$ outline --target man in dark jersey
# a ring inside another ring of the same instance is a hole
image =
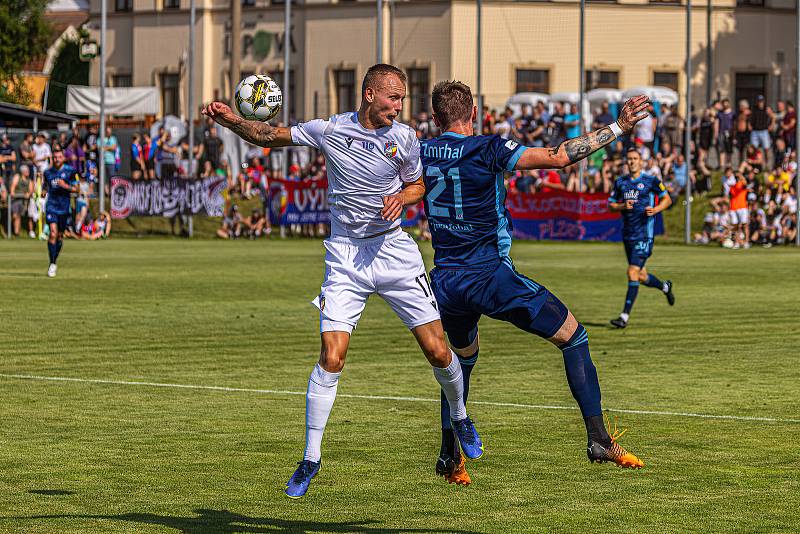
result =
[[[628,288],[623,310],[619,317],[611,321],[612,325],[618,328],[626,328],[630,313],[637,296],[640,283],[663,292],[669,304],[673,306],[675,301],[670,280],[663,282],[646,270],[645,263],[652,253],[654,238],[654,218],[656,214],[668,208],[672,202],[666,188],[658,177],[642,173],[642,158],[636,150],[629,150],[626,155],[629,174],[618,178],[615,182],[614,188],[608,201],[610,211],[621,212],[623,224],[622,235],[628,262]],[[655,205],[655,198],[659,198],[659,203]]]
[[[44,187],[47,192],[46,221],[49,226],[48,250],[50,263],[47,275],[52,278],[56,276],[57,268],[56,262],[63,244],[63,232],[68,228],[72,227],[71,193],[78,191],[79,185],[76,172],[71,166],[67,165],[61,147],[57,146],[53,150],[53,166],[44,171]]]
[[[553,148],[529,148],[496,135],[472,136],[476,111],[470,88],[459,82],[441,82],[433,89],[432,100],[435,121],[443,133],[438,137],[423,143],[421,152],[426,190],[426,207],[435,255],[435,267],[431,273],[431,283],[451,346],[461,361],[466,401],[470,374],[479,354],[478,321],[482,315],[505,321],[548,340],[562,350],[569,387],[581,410],[588,434],[587,456],[594,462],[612,462],[625,467],[640,468],[644,463],[619,445],[617,432],[610,436],[603,421],[597,375],[589,353],[587,332],[558,298],[541,285],[517,272],[509,255],[511,243],[510,224],[506,209],[503,173],[518,170],[561,168],[578,161],[630,131],[637,122],[647,116],[648,99],[644,96],[632,98],[624,105],[619,120],[594,132],[568,140]],[[469,484],[470,480],[449,423],[449,407],[442,402],[442,444],[435,471],[452,483]]]

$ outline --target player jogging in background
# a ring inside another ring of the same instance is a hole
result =
[[[615,182],[609,201],[609,210],[622,213],[623,229],[623,240],[628,263],[628,288],[623,309],[618,318],[611,320],[611,324],[618,328],[626,328],[632,308],[637,296],[640,283],[663,292],[670,306],[674,305],[675,300],[672,290],[672,283],[669,279],[663,282],[646,270],[645,263],[652,253],[654,238],[654,218],[656,214],[668,208],[672,202],[660,178],[642,173],[642,161],[640,153],[632,148],[627,151],[626,158],[629,175],[619,177]],[[654,204],[656,198],[660,199],[658,205]]]
[[[406,94],[406,75],[391,65],[379,64],[368,69],[362,84],[362,102],[359,111],[335,115],[326,120],[317,119],[288,128],[242,119],[221,102],[210,103],[202,112],[250,143],[265,147],[296,145],[313,147],[323,152],[326,158],[329,184],[328,197],[331,214],[331,237],[325,241],[325,277],[320,294],[314,303],[320,311],[321,355],[309,378],[306,398],[306,444],[303,458],[284,491],[291,498],[302,497],[320,468],[322,435],[332,408],[350,339],[370,294],[376,293],[384,299],[412,332],[428,360],[451,410],[453,425],[466,455],[477,459],[483,454],[483,445],[465,409],[463,378],[459,360],[448,348],[437,308],[417,244],[399,226],[403,206],[417,203],[424,193],[418,140],[412,128],[394,121],[402,110],[402,102]]]
[[[44,172],[44,187],[47,193],[46,210],[46,222],[49,226],[49,233],[48,246],[49,260],[48,277],[55,277],[57,272],[57,260],[63,245],[63,234],[68,228],[72,228],[72,218],[71,193],[78,191],[79,185],[76,172],[71,166],[67,165],[61,147],[57,146],[52,150],[53,165]]]
[[[478,320],[484,315],[511,323],[521,329],[547,339],[562,351],[569,387],[581,410],[588,435],[588,457],[595,462],[610,461],[625,467],[642,467],[643,463],[616,441],[620,434],[609,435],[603,420],[600,390],[596,371],[590,356],[587,331],[554,295],[541,285],[517,272],[509,255],[511,245],[510,224],[505,205],[504,173],[516,170],[561,168],[578,161],[630,131],[638,120],[646,117],[647,98],[639,95],[625,103],[618,122],[593,132],[564,142],[556,148],[529,148],[496,135],[473,136],[473,124],[477,115],[470,88],[459,82],[445,81],[436,85],[432,95],[433,117],[443,134],[422,144],[422,157],[426,190],[426,208],[435,254],[435,267],[431,273],[431,281],[451,347],[461,360],[466,401],[469,391],[470,376],[479,354]],[[448,403],[442,403],[442,444],[435,471],[452,483],[469,484],[470,480],[451,428]]]

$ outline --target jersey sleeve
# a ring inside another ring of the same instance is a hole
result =
[[[652,192],[660,199],[667,195],[667,190],[660,178],[654,176],[651,188]]]
[[[413,182],[420,178],[422,173],[422,164],[420,156],[420,144],[414,132],[412,130],[411,137],[411,144],[408,151],[408,154],[400,170],[400,177],[403,182]]]
[[[487,162],[492,172],[513,171],[517,162],[527,148],[512,140],[507,140],[499,136],[492,136],[486,151]]]
[[[322,140],[326,132],[331,124],[331,120],[316,119],[293,126],[290,128],[292,142],[297,145],[312,147],[317,149],[321,149]]]

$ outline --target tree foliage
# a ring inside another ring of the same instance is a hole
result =
[[[47,110],[66,112],[66,94],[68,85],[88,85],[89,79],[89,63],[80,60],[79,51],[79,42],[71,40],[64,41],[54,64],[51,75],[47,103]]]
[[[27,63],[46,54],[52,29],[45,17],[45,10],[50,0],[0,0],[0,100],[24,104],[28,103],[30,98],[25,87],[20,78],[20,74]]]

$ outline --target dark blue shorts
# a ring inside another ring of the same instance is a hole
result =
[[[506,257],[497,267],[484,270],[460,270],[435,268],[430,275],[432,288],[438,303],[444,328],[452,345],[457,348],[468,347],[474,339],[474,332],[482,315],[512,323],[519,328],[545,338],[549,338],[556,334],[567,317],[568,310],[557,298],[544,287],[516,271],[510,259]]]
[[[647,239],[645,240],[632,241],[626,240],[624,243],[628,264],[642,268],[644,267],[647,260],[652,253],[653,245],[653,239]]]
[[[71,213],[60,214],[62,213],[53,213],[48,211],[46,214],[46,221],[48,225],[53,223],[57,224],[59,232],[64,232],[67,228],[71,228],[73,224],[73,219]]]

